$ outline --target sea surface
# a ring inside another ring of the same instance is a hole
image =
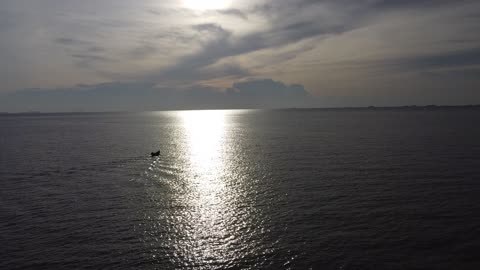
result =
[[[295,110],[182,111],[133,113],[0,115],[0,269],[480,269],[480,109]],[[150,157],[150,152],[161,150],[160,157]]]

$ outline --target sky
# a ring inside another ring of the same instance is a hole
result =
[[[161,109],[315,107],[426,105],[431,104],[447,105],[480,104],[480,1],[445,0],[223,0],[203,1],[181,0],[0,0],[0,111],[29,111],[150,110]]]

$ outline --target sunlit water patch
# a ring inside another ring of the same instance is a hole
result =
[[[242,168],[242,163],[237,156],[235,143],[239,138],[232,137],[238,129],[231,121],[232,111],[183,111],[171,116],[178,119],[177,132],[178,148],[174,157],[176,165],[179,169],[175,171],[175,175],[167,175],[173,170],[164,168],[164,156],[152,161],[148,170],[150,179],[166,185],[164,192],[154,191],[153,200],[164,204],[167,200],[169,205],[152,212],[147,218],[155,225],[146,228],[147,240],[152,247],[152,258],[165,258],[166,253],[172,265],[189,267],[200,266],[219,267],[234,266],[245,261],[260,248],[263,253],[273,252],[273,247],[264,247],[262,234],[269,232],[263,226],[260,213],[252,204],[255,199],[246,193],[252,192],[252,183],[241,183],[245,181],[255,181],[245,177],[245,171],[249,168]],[[167,229],[164,235],[158,228]]]
[[[2,246],[0,269],[368,269],[480,269],[477,252],[479,243],[480,145],[479,110],[436,110],[339,110],[215,111],[61,115],[0,117],[0,238]],[[150,157],[150,152],[161,150],[160,157]]]

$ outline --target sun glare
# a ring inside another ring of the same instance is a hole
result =
[[[227,0],[183,0],[183,4],[186,8],[196,10],[215,10],[224,9],[228,7],[231,1]]]
[[[183,120],[188,149],[187,154],[189,158],[189,179],[190,193],[186,204],[193,206],[194,211],[190,212],[188,217],[192,222],[189,226],[189,238],[202,243],[201,250],[191,249],[189,252],[204,260],[208,258],[223,259],[225,247],[219,242],[208,240],[226,238],[233,233],[226,224],[232,217],[228,214],[233,212],[227,203],[228,196],[231,192],[226,184],[224,176],[226,169],[225,165],[226,131],[226,113],[222,111],[185,111],[180,113]],[[186,248],[193,248],[187,244]]]
[[[187,131],[190,148],[190,157],[193,165],[198,174],[215,174],[216,172],[214,168],[221,164],[220,159],[222,146],[224,137],[225,113],[221,111],[186,111],[181,113]]]

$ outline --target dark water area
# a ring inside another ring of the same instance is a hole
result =
[[[438,110],[344,110],[194,111],[100,114],[9,115],[0,117],[0,269],[343,269],[480,269],[480,110]],[[161,150],[160,157],[150,157],[150,152]]]

